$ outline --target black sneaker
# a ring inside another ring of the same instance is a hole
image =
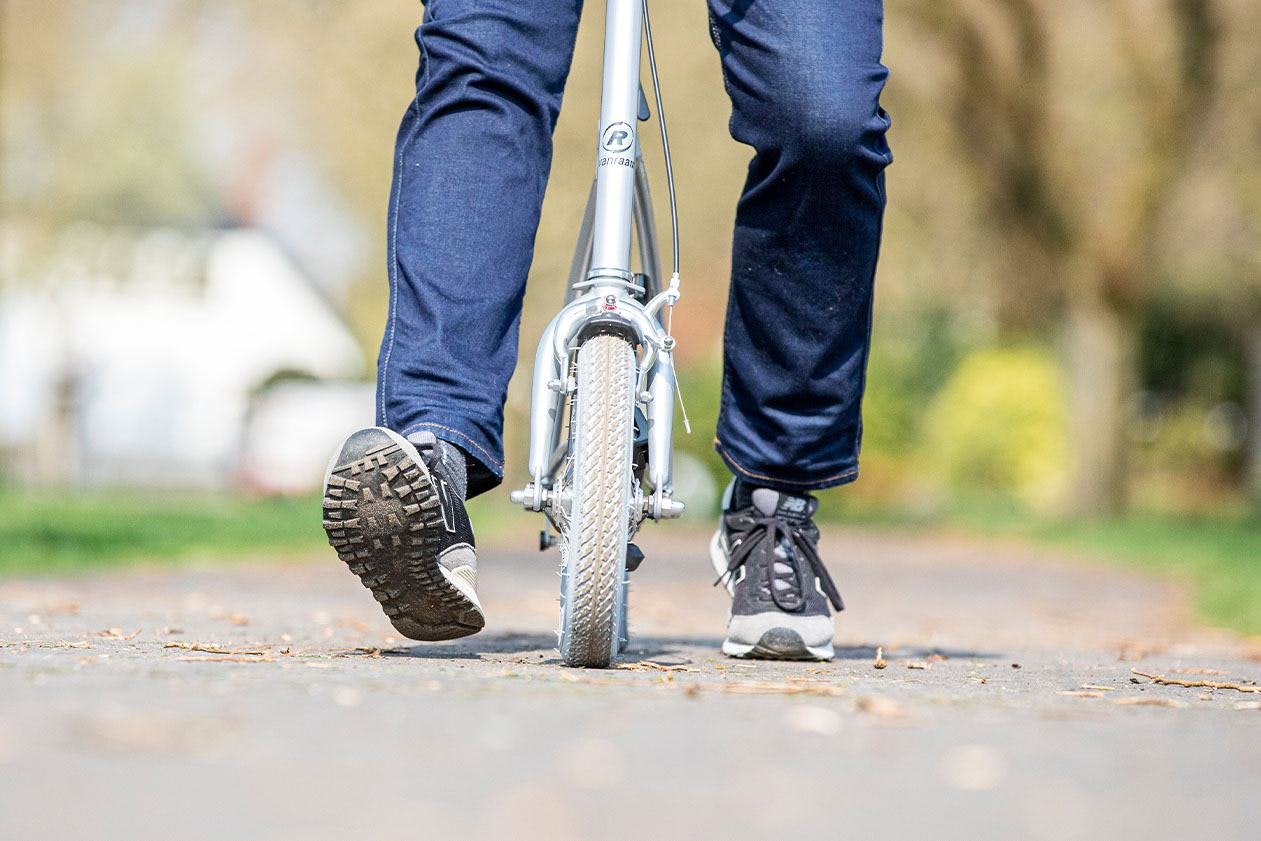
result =
[[[324,528],[339,556],[371,591],[398,632],[413,640],[433,641],[454,639],[477,633],[486,622],[475,591],[476,565],[474,537],[464,504],[466,479],[462,452],[428,434],[416,436],[417,445],[388,429],[378,427],[361,430],[350,436],[331,460],[325,479]]]
[[[817,551],[819,532],[811,519],[819,504],[813,496],[793,496],[764,488],[749,489],[733,481],[724,498],[724,513],[710,546],[711,559],[720,578],[734,598],[723,653],[733,657],[792,660],[830,660],[834,656],[833,629],[829,603],[839,612],[844,605]]]

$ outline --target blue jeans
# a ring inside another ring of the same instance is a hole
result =
[[[856,478],[875,270],[885,200],[883,170],[892,160],[885,136],[890,122],[878,100],[888,72],[881,63],[883,0],[708,0],[711,26],[732,108],[731,135],[755,150],[736,212],[731,285],[725,330],[722,396],[715,448],[734,473],[758,484],[796,493],[841,484]],[[427,429],[470,455],[470,495],[486,490],[503,480],[502,410],[516,358],[522,301],[552,155],[552,138],[573,53],[582,0],[429,0],[415,38],[421,53],[415,95],[399,130],[389,216],[389,313],[378,364],[378,423],[407,435]]]

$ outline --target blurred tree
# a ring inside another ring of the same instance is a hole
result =
[[[1157,270],[1155,235],[1165,203],[1196,147],[1196,131],[1212,100],[1218,28],[1211,0],[1169,0],[1161,5],[1118,0],[1104,6],[1041,0],[902,0],[895,4],[914,17],[945,50],[953,130],[964,159],[971,165],[1013,269],[1013,306],[1005,309],[1007,319],[1022,325],[1048,314],[1063,320],[1075,466],[1069,505],[1078,514],[1117,512],[1125,503],[1128,402],[1135,383],[1137,324]],[[1099,31],[1110,36],[1102,49],[1088,41]]]
[[[117,11],[84,2],[45,3],[16,0],[0,6],[0,145],[2,153],[0,213],[27,223],[59,226],[83,219],[122,225],[201,224],[217,219],[218,203],[191,138],[196,105],[186,96],[187,64],[184,57],[190,45],[188,9],[172,5],[148,16],[150,25],[169,28],[159,49],[136,50],[146,36],[99,38],[101,24]]]

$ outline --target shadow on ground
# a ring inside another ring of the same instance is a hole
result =
[[[381,650],[381,656],[431,660],[480,659],[487,655],[503,655],[533,652],[554,652],[556,645],[555,634],[507,632],[478,635],[458,642],[401,646]],[[723,638],[711,636],[669,636],[635,635],[623,658],[650,658],[672,657],[683,663],[691,662],[698,649],[717,653],[721,648]],[[885,649],[886,654],[900,658],[927,658],[935,655],[949,659],[994,660],[1004,655],[1000,652],[953,648],[900,645],[895,649]],[[836,659],[849,661],[876,660],[878,646],[872,644],[836,645]]]

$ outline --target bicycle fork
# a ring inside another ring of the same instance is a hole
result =
[[[644,291],[630,270],[631,234],[635,204],[637,163],[639,159],[640,53],[645,15],[644,0],[607,0],[603,81],[589,271],[572,285],[581,295],[563,308],[545,328],[535,355],[531,399],[529,461],[530,483],[510,495],[515,504],[552,515],[562,504],[555,489],[565,461],[562,431],[565,403],[577,388],[569,369],[577,346],[592,332],[618,332],[637,348],[636,404],[647,420],[648,464],[646,477],[653,491],[634,500],[630,513],[635,525],[642,519],[672,519],[681,515],[684,505],[673,498],[672,432],[676,378],[673,357],[674,341],[658,318],[664,306],[672,307],[679,297],[677,266],[669,287],[644,304],[632,296]],[[641,229],[640,236],[656,237],[654,231]]]

